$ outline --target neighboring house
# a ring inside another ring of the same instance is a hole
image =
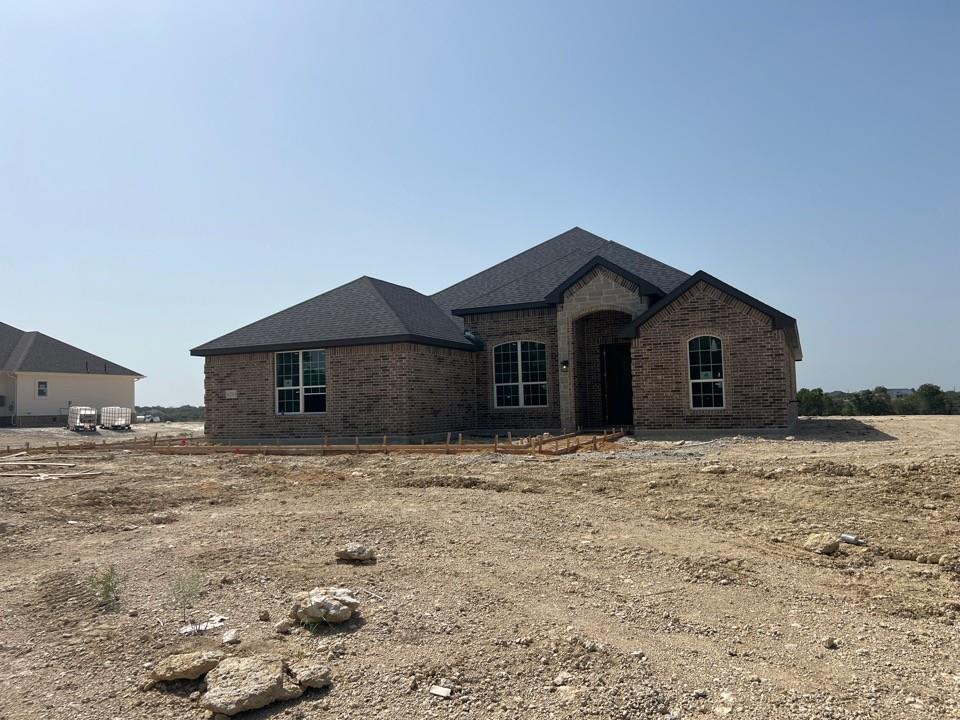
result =
[[[795,362],[802,358],[796,320],[701,271],[692,276],[576,227],[431,296],[381,280],[363,277],[192,349],[191,354],[205,357],[206,432],[215,439],[313,438],[327,434],[413,436],[450,431],[532,431],[627,426],[640,429],[789,427],[797,418]]]
[[[72,405],[99,407],[110,406],[134,407],[134,382],[144,376],[135,372],[39,332],[25,332],[0,321],[0,424],[33,427],[64,422],[68,408]]]
[[[914,394],[915,390],[910,388],[888,388],[887,391],[888,395],[891,400],[898,399]]]

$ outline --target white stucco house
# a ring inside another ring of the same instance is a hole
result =
[[[64,423],[70,405],[83,405],[97,408],[115,406],[135,408],[135,382],[142,378],[141,374],[39,332],[25,332],[0,321],[0,426],[34,427]]]

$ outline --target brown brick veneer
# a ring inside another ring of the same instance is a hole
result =
[[[278,416],[275,411],[274,354],[265,352],[206,357],[205,368],[206,433],[215,439],[318,438],[324,435],[371,435],[386,434],[402,436],[469,429],[475,426],[475,357],[479,353],[407,343],[330,348],[326,350],[327,378],[327,413]],[[226,390],[237,390],[237,399],[225,399]]]
[[[642,326],[632,345],[634,389],[634,426],[644,429],[679,428],[757,428],[790,426],[796,418],[795,389],[795,365],[782,330],[775,330],[769,317],[706,283],[699,283]],[[725,409],[691,409],[687,341],[697,335],[714,335],[722,339],[725,377]]]
[[[464,326],[485,342],[484,350],[477,354],[476,390],[477,410],[477,425],[479,429],[552,429],[560,426],[559,394],[558,389],[557,320],[555,308],[546,308],[471,315],[464,317]],[[493,348],[501,342],[527,340],[546,343],[547,381],[547,403],[545,407],[495,408],[493,377]]]

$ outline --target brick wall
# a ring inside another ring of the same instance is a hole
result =
[[[551,429],[560,427],[560,417],[558,383],[557,324],[555,308],[546,308],[471,315],[464,317],[464,326],[484,341],[484,350],[476,355],[476,382],[477,428],[482,429]],[[493,347],[504,342],[520,340],[543,342],[546,346],[547,380],[547,407],[496,408],[494,398],[493,369]]]
[[[474,367],[477,353],[407,343],[330,348],[326,350],[327,384],[327,413],[278,416],[275,411],[274,353],[254,353],[207,357],[205,364],[206,433],[216,439],[298,438],[315,439],[325,435],[407,435],[470,429],[475,422]],[[226,399],[226,390],[236,390],[237,399]]]
[[[794,364],[782,330],[775,330],[769,317],[705,283],[699,283],[642,326],[632,345],[634,389],[634,421],[636,427],[644,429],[675,428],[745,428],[788,427],[796,417]],[[691,409],[687,341],[697,335],[714,335],[723,341],[725,409]]]

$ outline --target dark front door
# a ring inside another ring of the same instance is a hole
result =
[[[603,414],[605,425],[633,425],[632,379],[632,368],[630,346],[627,342],[622,344],[609,344],[601,346]]]

